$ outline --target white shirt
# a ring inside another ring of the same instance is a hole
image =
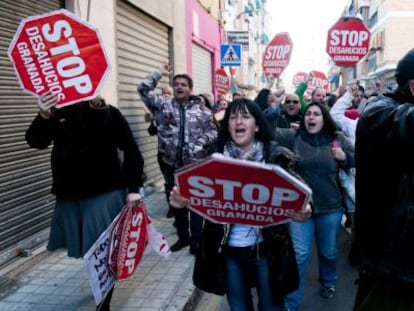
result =
[[[349,138],[355,146],[355,136],[358,119],[353,120],[345,116],[345,111],[352,106],[352,102],[353,96],[348,90],[343,96],[338,99],[332,107],[330,111],[331,116],[340,128],[343,133]]]
[[[232,226],[228,242],[228,245],[234,247],[241,247],[252,246],[259,243],[263,241],[262,233],[260,228],[247,225],[241,225],[237,224]]]

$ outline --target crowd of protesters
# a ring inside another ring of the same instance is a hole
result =
[[[414,269],[410,260],[414,258],[414,246],[410,233],[414,233],[414,223],[403,208],[413,205],[412,137],[408,134],[414,129],[414,48],[399,61],[395,75],[398,86],[394,92],[385,92],[382,81],[375,81],[366,89],[357,83],[339,87],[336,93],[327,94],[323,88],[315,87],[308,97],[304,94],[313,75],[308,75],[293,92],[288,92],[271,78],[253,100],[241,92],[234,92],[231,99],[221,95],[216,98],[208,91],[197,95],[193,94],[193,79],[185,73],[173,76],[172,86],[163,86],[161,95],[155,92],[158,82],[172,70],[165,61],[138,84],[138,92],[145,107],[146,121],[150,123],[148,133],[158,137],[158,160],[165,182],[165,192],[169,207],[166,217],[174,217],[178,239],[170,248],[174,253],[188,246],[190,253],[196,256],[193,279],[196,286],[208,292],[226,294],[231,310],[254,310],[251,288],[257,288],[259,310],[300,310],[307,266],[315,243],[317,251],[320,294],[325,299],[334,298],[337,293],[337,237],[344,219],[352,234],[352,245],[348,261],[360,269],[358,288],[354,311],[383,310],[413,310]],[[52,160],[53,182],[52,190],[57,199],[52,223],[48,249],[67,248],[70,257],[81,257],[125,205],[140,199],[139,188],[143,186],[143,159],[126,121],[119,111],[99,98],[56,110],[56,97],[47,92],[38,101],[40,111],[27,130],[26,139],[32,148],[44,149],[53,143]],[[226,157],[279,165],[292,175],[304,182],[312,191],[311,200],[305,209],[290,215],[291,219],[288,223],[267,228],[244,225],[215,224],[188,210],[189,200],[181,196],[175,184],[174,174],[176,170],[205,158],[213,152],[220,152]],[[339,171],[345,171],[353,177],[354,197],[346,198]],[[108,311],[113,289],[99,308]],[[124,150],[123,162],[118,157],[118,149]],[[70,183],[75,175],[82,183]]]

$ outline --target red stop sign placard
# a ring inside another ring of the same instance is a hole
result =
[[[264,227],[270,226],[289,221],[291,213],[304,209],[309,199],[312,190],[278,166],[266,165],[260,163],[240,160],[225,157],[220,154],[214,154],[201,162],[178,170],[175,176],[177,185],[182,196],[191,200],[188,208],[213,222],[222,223],[245,224]]]
[[[288,33],[278,33],[267,46],[264,52],[263,59],[262,63],[263,71],[266,77],[271,77],[278,78],[282,73],[289,63],[293,45]]]
[[[225,94],[228,92],[230,85],[230,80],[225,71],[226,70],[219,68],[221,69],[217,69],[215,73],[215,85],[218,94]]]
[[[110,249],[108,261],[109,267],[114,277],[118,280],[125,280],[132,276],[138,265],[142,257],[148,241],[147,230],[148,218],[143,201],[141,199],[136,206],[124,206],[119,217],[117,222],[112,230],[110,242]]]
[[[314,70],[310,73],[312,74],[312,79],[308,82],[308,86],[305,93],[310,96],[315,88],[321,88],[325,90],[326,91],[328,91],[329,81],[324,73],[319,71]]]
[[[307,75],[305,72],[298,72],[293,76],[292,81],[293,86],[298,87],[300,83],[306,79]]]
[[[327,38],[326,51],[337,66],[351,66],[357,63],[368,54],[369,48],[370,32],[363,22],[359,18],[347,17],[339,20],[329,29]]]
[[[14,66],[22,87],[26,91],[38,97],[49,90],[58,96],[58,107],[93,98],[97,96],[110,70],[110,64],[98,32],[95,28],[75,15],[63,9],[44,14],[30,17],[22,21],[9,47],[8,54]]]

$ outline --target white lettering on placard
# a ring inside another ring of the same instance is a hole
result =
[[[59,100],[65,99],[65,95],[63,93],[55,71],[51,63],[51,60],[47,51],[45,50],[46,46],[41,35],[38,27],[35,26],[24,29],[28,37],[30,45],[26,42],[19,42],[16,46],[25,67],[26,71],[34,90],[37,94],[41,94],[45,91],[46,87],[52,91],[53,93],[57,95]],[[43,75],[44,82],[41,75]],[[41,73],[40,75],[39,69]]]
[[[69,56],[59,60],[56,67],[59,74],[62,78],[67,78],[62,81],[62,83],[65,88],[74,87],[78,93],[86,94],[92,90],[92,84],[89,75],[84,74],[86,67],[82,58],[77,56],[80,52],[75,38],[71,37],[72,33],[72,29],[69,23],[64,20],[59,20],[54,23],[52,27],[48,22],[42,26],[42,33],[45,39],[50,42],[57,42],[63,39],[67,39],[66,43],[50,49],[50,52],[52,56],[60,55],[66,53],[71,53],[75,56]]]
[[[224,200],[231,201],[235,199],[235,193],[236,189],[240,189],[242,200],[248,203],[257,204],[268,204],[274,206],[281,206],[283,202],[291,202],[296,201],[299,197],[298,192],[293,190],[279,187],[275,187],[269,188],[265,185],[254,183],[249,183],[242,185],[242,182],[223,179],[212,179],[200,176],[190,176],[188,179],[188,183],[190,187],[189,191],[191,195],[202,198],[211,198],[217,195],[216,193],[216,189],[223,198]]]
[[[220,75],[216,75],[216,83],[224,84],[228,84],[229,80],[228,82],[228,77],[226,76]]]
[[[350,47],[358,46],[360,47],[369,38],[369,34],[367,31],[345,30],[341,30],[335,29],[331,31],[330,40],[330,45],[335,46],[352,46]]]
[[[266,61],[268,59],[285,59],[291,48],[290,45],[273,45],[268,47],[266,50],[265,57]]]
[[[135,261],[135,256],[138,249],[138,242],[140,235],[141,229],[141,225],[144,217],[142,213],[141,212],[133,215],[132,223],[131,227],[136,229],[135,230],[130,232],[130,236],[129,237],[133,239],[133,240],[128,243],[127,250],[127,258],[125,262],[126,267],[127,265],[128,273],[132,274],[136,266]]]
[[[290,216],[295,211],[291,209],[284,209],[280,207],[269,206],[265,205],[258,205],[254,204],[233,202],[229,201],[213,200],[209,199],[192,197],[190,199],[190,205],[194,207],[204,207],[208,209],[221,210],[229,210],[235,212],[235,211],[243,213],[252,213],[271,216]]]
[[[332,54],[349,54],[362,55],[366,55],[368,51],[366,47],[344,47],[339,46],[335,47],[329,47],[329,53]]]
[[[328,84],[328,80],[319,78],[313,77],[311,83],[309,84],[311,84],[315,87],[325,88]]]

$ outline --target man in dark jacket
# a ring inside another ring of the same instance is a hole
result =
[[[413,202],[413,184],[409,180],[413,177],[414,139],[414,48],[399,61],[395,72],[398,88],[393,94],[380,95],[367,107],[360,117],[357,127],[355,156],[356,162],[356,202],[354,250],[359,254],[360,276],[354,310],[413,310],[414,302],[414,240],[412,234],[414,230],[414,222],[408,216],[398,216],[404,213]],[[407,234],[400,229],[407,225]]]
[[[199,98],[192,96],[193,82],[192,78],[186,74],[178,74],[173,77],[173,84],[174,98],[167,99],[154,93],[154,89],[161,78],[170,74],[170,67],[167,62],[162,62],[159,69],[152,72],[138,85],[138,92],[145,105],[153,114],[157,122],[159,150],[163,153],[162,159],[166,193],[170,193],[174,185],[174,174],[176,170],[184,166],[195,162],[207,156],[209,147],[217,139],[217,130],[211,110],[201,103]],[[178,240],[170,248],[172,252],[178,251],[190,244],[190,253],[195,254],[198,247],[198,240],[201,233],[203,219],[198,214],[191,212],[189,222],[187,209],[174,211],[175,223],[177,230]]]

